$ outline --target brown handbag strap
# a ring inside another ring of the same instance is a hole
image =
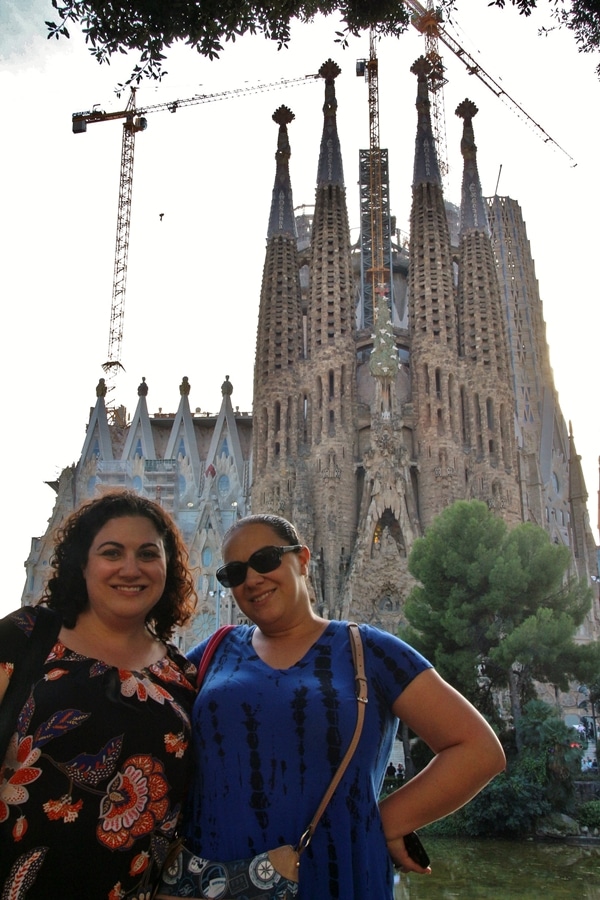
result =
[[[368,701],[367,681],[365,671],[363,644],[358,625],[354,623],[349,623],[348,627],[351,640],[351,647],[355,673],[357,704],[357,719],[354,733],[347,750],[309,825],[301,837],[296,850],[301,854],[311,841],[314,831],[322,815],[345,772],[358,744],[364,722],[365,708]]]

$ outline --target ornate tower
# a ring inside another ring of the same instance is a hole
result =
[[[459,428],[461,397],[458,380],[458,359],[455,293],[451,244],[431,123],[427,81],[431,63],[422,56],[410,69],[418,78],[417,104],[418,118],[414,165],[409,272],[412,389],[415,421],[415,451],[419,472],[419,515],[423,527],[427,528],[443,508],[464,495],[458,474],[461,467],[462,443]]]
[[[496,509],[513,525],[522,520],[517,475],[517,459],[514,426],[515,407],[507,347],[505,318],[478,171],[472,120],[478,108],[467,99],[456,108],[456,115],[463,119],[462,153],[464,160],[461,204],[457,296],[458,348],[461,365],[459,384],[450,409],[450,424],[455,439],[463,445],[462,470],[456,472],[457,479],[464,477],[464,496],[483,500]]]
[[[303,357],[303,326],[296,227],[289,171],[290,148],[287,127],[294,119],[294,114],[283,105],[273,115],[273,119],[279,126],[275,181],[273,189],[259,311],[254,378],[253,474],[252,497],[253,512],[273,512],[291,519],[294,515],[293,501],[299,445],[298,424],[301,419],[301,405],[297,387],[298,366]]]
[[[335,79],[342,70],[329,59],[318,72],[325,81],[324,123],[320,151],[310,257],[310,277],[307,312],[307,361],[305,366],[301,402],[301,445],[309,460],[307,465],[311,502],[312,532],[305,535],[312,542],[316,569],[314,579],[319,599],[332,617],[338,614],[337,602],[346,573],[356,531],[355,447],[356,423],[356,387],[354,325],[354,288],[350,249],[350,240],[342,163],[336,119]]]

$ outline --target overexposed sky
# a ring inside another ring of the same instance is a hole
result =
[[[101,367],[107,357],[122,128],[121,121],[90,125],[86,134],[72,135],[71,114],[98,104],[105,109],[125,107],[113,90],[128,75],[134,59],[119,55],[110,66],[98,66],[76,32],[70,41],[46,41],[44,20],[53,16],[49,0],[4,0],[0,9],[0,101],[2,108],[0,223],[0,291],[5,340],[1,374],[5,414],[1,447],[5,520],[3,544],[8,551],[0,613],[19,606],[31,537],[44,533],[55,496],[46,484],[79,457]],[[114,397],[133,414],[142,375],[147,379],[149,411],[176,411],[182,375],[189,377],[191,407],[217,412],[225,374],[231,377],[234,405],[251,411],[256,324],[277,137],[271,113],[284,102],[297,116],[289,128],[292,156],[290,164],[295,206],[313,203],[322,120],[323,82],[318,81],[148,116],[148,129],[136,137],[131,233],[122,361],[126,371],[118,379]],[[459,203],[462,163],[456,106],[467,96],[480,108],[474,122],[483,194],[497,193],[515,198],[523,210],[539,281],[556,384],[565,419],[571,420],[588,487],[590,519],[596,535],[600,435],[596,357],[600,329],[597,128],[600,86],[594,71],[599,56],[578,54],[570,33],[536,36],[546,11],[525,20],[512,9],[489,9],[485,0],[459,0],[452,34],[567,153],[547,144],[441,45],[448,76],[445,97],[450,173],[446,197]],[[170,52],[162,85],[144,84],[138,92],[138,106],[313,74],[331,56],[343,69],[337,81],[338,117],[352,235],[358,237],[358,150],[369,146],[367,86],[355,73],[355,59],[368,56],[368,34],[352,40],[345,51],[334,42],[338,16],[294,28],[290,49],[280,51],[258,35],[227,44],[221,59],[210,63],[182,44]],[[389,149],[392,211],[401,229],[408,231],[416,115],[416,79],[408,70],[424,49],[423,38],[412,28],[406,35],[379,43],[380,144]]]

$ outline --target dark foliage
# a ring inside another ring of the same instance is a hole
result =
[[[223,49],[223,44],[246,34],[260,34],[277,43],[279,50],[290,41],[290,26],[293,19],[308,23],[318,14],[339,13],[341,30],[332,35],[338,43],[344,44],[348,37],[373,26],[380,35],[400,35],[409,23],[409,10],[403,3],[392,0],[345,0],[341,2],[296,2],[292,0],[276,0],[272,2],[247,2],[239,0],[130,0],[126,3],[115,0],[51,0],[58,15],[58,21],[47,22],[50,37],[70,36],[68,30],[70,23],[81,26],[92,53],[100,63],[107,63],[116,52],[138,51],[140,58],[127,83],[138,82],[144,77],[160,79],[163,74],[164,51],[177,41],[184,41],[210,60],[217,58]]]

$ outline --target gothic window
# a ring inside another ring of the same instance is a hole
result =
[[[494,430],[494,421],[493,402],[492,398],[488,397],[486,401],[487,426],[489,430]]]

